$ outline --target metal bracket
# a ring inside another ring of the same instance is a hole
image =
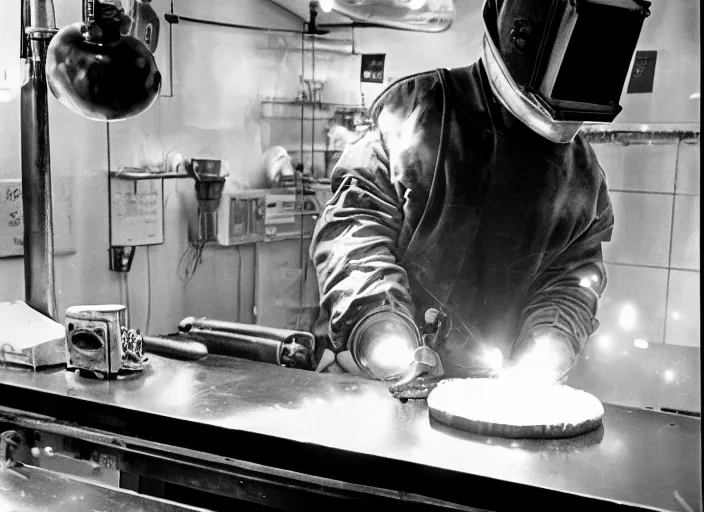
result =
[[[169,13],[165,13],[164,16],[165,20],[170,24],[178,24],[180,20],[179,16],[176,14]]]

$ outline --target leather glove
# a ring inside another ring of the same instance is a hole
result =
[[[390,387],[389,390],[395,398],[400,399],[403,403],[409,399],[425,399],[441,380],[444,376],[444,370],[440,359],[437,353],[428,347],[422,346],[415,350],[413,361],[407,370],[402,374],[401,378]]]
[[[577,356],[573,347],[570,337],[560,331],[553,329],[542,329],[534,332],[517,345],[513,352],[511,362],[501,375],[501,379],[511,379],[521,384],[550,385],[566,383],[568,371],[576,364]]]

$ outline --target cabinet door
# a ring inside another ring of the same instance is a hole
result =
[[[297,238],[257,244],[256,282],[255,303],[257,325],[279,328],[295,329],[304,330],[310,330],[319,301],[318,287],[314,267],[308,256],[310,238],[303,238],[303,265],[301,265],[301,240]],[[301,284],[303,280],[303,288],[301,297]]]

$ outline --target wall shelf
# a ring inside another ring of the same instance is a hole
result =
[[[142,180],[165,179],[176,179],[193,178],[189,174],[172,172],[156,173],[147,172],[136,170],[133,171],[110,171],[109,176],[113,178],[134,181]]]
[[[363,116],[367,114],[368,108],[364,106],[324,102],[315,102],[307,100],[300,101],[293,99],[278,99],[274,98],[261,101],[262,111],[262,118],[267,119],[291,119],[300,121],[302,116],[305,121],[323,121],[336,115],[350,114]]]
[[[582,128],[582,133],[589,142],[599,144],[619,143],[624,145],[633,144],[664,144],[676,142],[697,143],[700,137],[700,125],[695,123],[687,124],[587,124]]]

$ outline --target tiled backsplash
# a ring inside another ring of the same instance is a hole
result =
[[[615,215],[615,224],[612,241],[604,246],[604,257],[609,281],[598,315],[601,325],[596,337],[628,336],[654,343],[700,346],[700,268],[699,261],[700,227],[699,221],[700,197],[699,142],[678,142],[628,145],[594,143],[593,147],[607,176]]]

